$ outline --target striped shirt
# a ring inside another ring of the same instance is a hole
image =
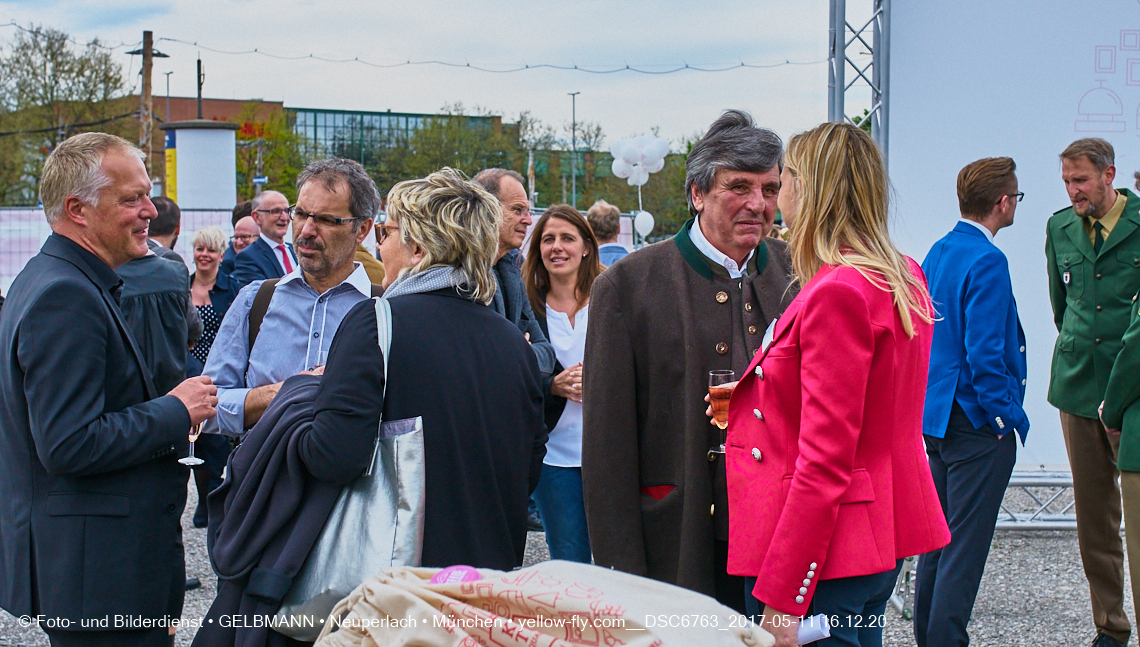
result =
[[[250,308],[262,281],[254,281],[242,289],[225,315],[210,351],[203,374],[209,376],[218,388],[217,416],[204,427],[203,432],[238,436],[244,433],[244,405],[249,389],[279,382],[300,372],[324,364],[333,338],[343,318],[353,306],[371,296],[371,283],[362,265],[354,262],[354,270],[346,280],[320,295],[303,278],[299,267],[281,279],[275,289],[252,351],[248,348]]]

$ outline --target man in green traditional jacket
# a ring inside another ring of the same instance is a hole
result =
[[[1059,333],[1054,352],[1048,400],[1058,408],[1072,473],[1079,545],[1085,573],[1089,582],[1096,636],[1093,647],[1114,647],[1127,643],[1132,629],[1123,609],[1123,545],[1119,534],[1122,511],[1116,461],[1120,436],[1108,433],[1097,415],[1129,318],[1133,297],[1140,289],[1140,198],[1128,190],[1115,191],[1112,186],[1115,175],[1114,151],[1110,143],[1097,137],[1075,141],[1061,153],[1062,175],[1072,206],[1055,213],[1047,225],[1046,250],[1052,308]]]
[[[1132,297],[1131,322],[1122,340],[1122,346],[1111,371],[1101,412],[1101,419],[1110,437],[1116,434],[1119,444],[1117,467],[1120,471],[1120,485],[1124,508],[1125,526],[1125,540],[1129,555],[1129,573],[1135,600],[1140,592],[1140,406],[1136,405],[1140,397],[1140,294]]]

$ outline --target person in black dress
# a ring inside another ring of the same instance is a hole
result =
[[[422,179],[401,182],[388,195],[387,220],[375,226],[386,273],[384,283],[392,312],[392,339],[387,375],[378,341],[375,303],[371,300],[360,303],[345,317],[333,340],[316,402],[312,431],[305,440],[327,464],[315,471],[327,478],[335,473],[347,481],[363,472],[370,459],[379,423],[422,417],[425,448],[426,500],[422,566],[443,567],[458,564],[506,570],[521,566],[526,539],[527,501],[539,481],[546,444],[542,383],[536,359],[520,329],[487,307],[496,288],[492,267],[498,244],[498,203],[488,192],[448,168]]]

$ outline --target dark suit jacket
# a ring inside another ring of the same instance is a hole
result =
[[[187,325],[185,304],[189,294],[190,284],[184,264],[172,262],[158,256],[147,256],[130,261],[116,270],[124,282],[120,302],[120,307],[147,366],[158,393],[166,394],[186,377]]]
[[[186,496],[187,469],[175,461],[188,450],[189,415],[183,404],[173,396],[158,397],[114,296],[121,281],[113,270],[71,240],[54,233],[14,280],[0,322],[0,444],[0,606],[15,615],[36,613],[70,619],[75,627],[81,619],[123,614],[153,618],[180,613],[184,572],[180,519]]]
[[[232,241],[225,250],[218,269],[228,275],[232,275],[234,269],[234,265],[237,253],[234,249]]]
[[[210,301],[219,319],[222,319],[240,290],[236,281],[219,267],[214,286],[209,292]],[[191,275],[190,280],[191,287],[193,285],[194,275]]]
[[[566,369],[556,358],[551,375],[544,376],[543,382],[544,398],[544,419],[548,433],[554,429],[564,410],[568,399],[552,394],[552,379]],[[550,337],[547,318],[544,312],[534,312],[536,321],[548,341]]]
[[[230,277],[238,283],[238,290],[253,281],[283,277],[284,273],[275,251],[260,237],[235,257],[233,273]],[[294,267],[296,267],[297,261],[291,244],[286,243],[286,247],[289,252]]]
[[[556,359],[554,350],[543,331],[536,321],[524,285],[519,265],[520,253],[516,249],[503,256],[493,267],[498,284],[498,289],[489,307],[505,317],[514,324],[525,334],[529,334],[529,340],[538,362],[539,369],[544,378],[550,378]]]

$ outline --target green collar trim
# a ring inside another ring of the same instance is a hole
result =
[[[727,276],[727,272],[723,267],[716,265],[696,248],[690,237],[690,231],[696,219],[692,218],[684,223],[673,239],[683,257],[693,270],[706,279],[712,281],[714,274]],[[747,264],[750,273],[762,274],[769,260],[768,248],[763,239],[756,249],[754,254]]]

